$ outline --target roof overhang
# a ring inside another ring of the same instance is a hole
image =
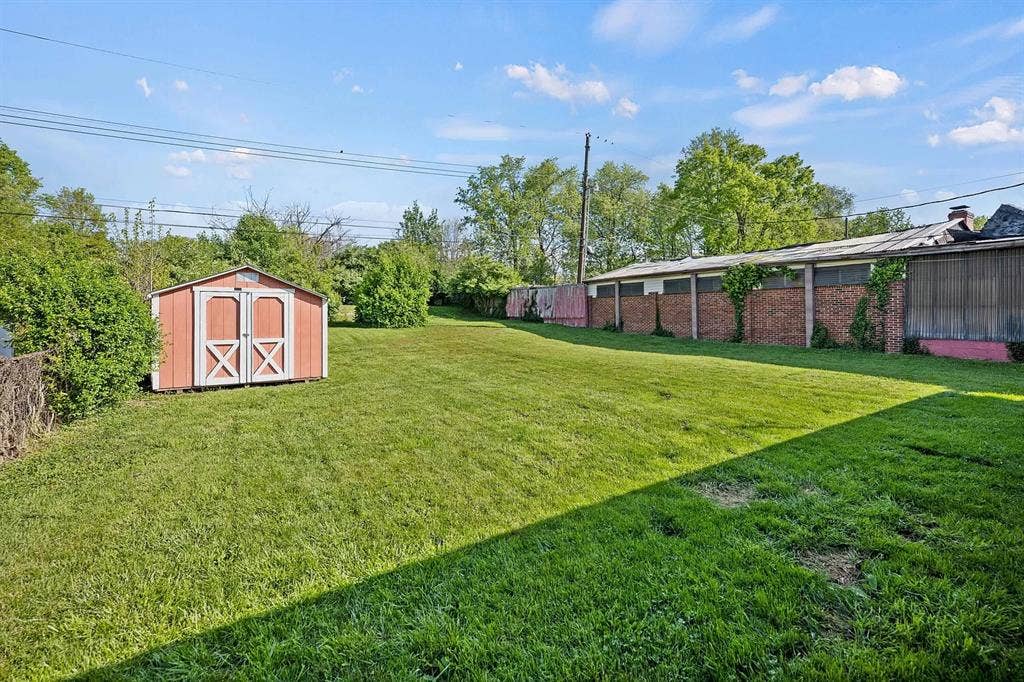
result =
[[[152,292],[145,297],[148,299],[172,291],[200,284],[209,280],[229,275],[245,270],[250,270],[283,283],[295,289],[300,290],[320,298],[327,301],[327,296],[307,288],[283,279],[273,274],[251,265],[246,264],[224,271],[216,273],[197,279],[163,288]]]

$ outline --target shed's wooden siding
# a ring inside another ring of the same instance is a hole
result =
[[[221,275],[157,295],[157,313],[163,340],[163,349],[159,365],[159,390],[185,389],[194,386],[194,332],[193,289],[199,287],[293,289],[288,283],[259,273],[259,281],[238,280],[239,272],[256,272],[246,269]],[[323,317],[328,314],[326,301],[311,293],[295,288],[293,303],[293,380],[318,378],[323,376]]]
[[[940,254],[915,258],[909,262],[906,295],[905,336],[917,338],[1008,342],[1024,340],[1024,249],[1011,249]]]

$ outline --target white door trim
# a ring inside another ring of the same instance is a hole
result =
[[[294,289],[195,287],[193,295],[194,321],[194,382],[196,386],[234,385],[289,380],[294,376],[293,363],[293,315]],[[214,298],[229,298],[238,302],[239,326],[237,337],[232,339],[206,339],[207,303]],[[260,298],[276,298],[282,302],[284,337],[254,339],[253,314],[255,302]],[[272,358],[283,346],[283,367]],[[215,362],[209,369],[206,365],[207,351],[214,356]],[[213,377],[223,366],[231,376]],[[256,375],[267,367],[275,370],[272,374]],[[229,360],[237,353],[237,361],[233,366]],[[255,359],[258,366],[252,367]]]
[[[234,385],[245,383],[248,372],[248,359],[245,349],[247,342],[248,314],[247,297],[243,291],[210,291],[197,288],[193,295],[195,314],[194,378],[197,386]],[[216,298],[229,298],[237,301],[239,326],[236,338],[224,339],[207,339],[206,335],[207,309],[209,301]],[[212,368],[207,368],[206,364],[207,351],[215,357],[216,362]],[[212,377],[223,366],[231,375],[224,377]],[[233,366],[229,360],[234,353],[238,358]]]
[[[293,315],[294,299],[293,290],[273,289],[261,289],[250,289],[248,307],[250,311],[248,332],[249,346],[246,357],[253,358],[253,353],[258,353],[262,358],[254,358],[260,363],[258,367],[250,369],[248,382],[288,381],[294,376],[293,365]],[[260,298],[276,298],[282,302],[284,336],[272,338],[255,338],[253,326],[253,313],[256,301]],[[281,346],[283,350],[283,367],[279,365],[271,359]],[[267,366],[271,366],[278,371],[273,374],[259,376],[258,372]]]

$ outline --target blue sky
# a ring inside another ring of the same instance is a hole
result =
[[[967,183],[1024,169],[1024,14],[1020,3],[660,3],[638,2],[537,4],[112,4],[7,2],[0,6],[0,26],[268,82],[264,84],[112,56],[0,33],[0,104],[242,138],[429,160],[487,163],[507,153],[581,164],[583,130],[594,131],[592,164],[624,160],[643,168],[655,183],[670,180],[677,153],[694,135],[715,126],[732,127],[773,154],[798,152],[816,168],[818,180],[847,186],[857,194],[859,210],[930,200],[1024,179],[1020,176]],[[393,221],[414,198],[450,217],[459,180],[211,153],[1,125],[0,136],[24,156],[49,189],[84,185],[98,197],[222,207],[242,199],[247,187],[279,204],[305,200],[317,213],[332,210],[363,220]],[[990,213],[1002,201],[1024,202],[1020,189],[968,200],[977,213]],[[911,212],[920,223],[944,218],[945,204]]]

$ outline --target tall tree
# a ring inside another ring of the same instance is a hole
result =
[[[888,210],[883,208],[863,216],[858,216],[849,220],[849,237],[857,237],[892,232],[899,232],[913,228],[914,224],[907,214],[901,209]]]
[[[655,250],[652,226],[654,199],[647,185],[649,177],[633,165],[608,162],[599,167],[594,176],[594,185],[590,200],[588,240],[591,253],[588,257],[588,272],[603,272],[645,259]]]
[[[478,253],[490,256],[511,266],[527,281],[552,281],[561,275],[567,241],[565,233],[559,234],[559,229],[566,230],[575,204],[572,197],[577,176],[575,169],[560,169],[555,160],[549,159],[527,169],[525,158],[505,155],[497,165],[483,167],[466,181],[466,185],[458,190],[456,202],[467,211],[466,221],[473,229],[474,248]]]
[[[746,143],[735,131],[715,129],[697,136],[684,150],[676,170],[676,191],[686,223],[699,226],[701,234],[701,250],[706,256],[775,247],[793,243],[812,241],[818,238],[818,227],[812,219],[822,191],[820,183],[815,182],[813,170],[803,162],[798,154],[784,155],[769,161],[765,150],[758,145]]]
[[[425,214],[416,200],[404,210],[399,225],[400,238],[407,241],[439,249],[442,238],[442,225],[436,209],[431,210],[430,214]]]
[[[0,141],[0,225],[5,239],[10,240],[29,236],[29,227],[36,212],[35,208],[36,196],[42,182],[32,174],[29,164],[22,159],[13,148]]]

